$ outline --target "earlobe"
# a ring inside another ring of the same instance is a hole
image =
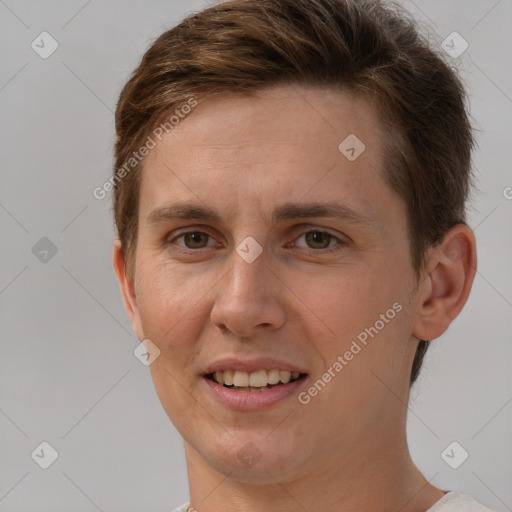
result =
[[[443,334],[462,309],[468,298],[476,271],[476,244],[474,235],[471,229],[465,224],[458,224],[448,231],[441,242],[431,250],[429,260],[431,271],[423,278],[418,295],[419,300],[413,335],[421,339],[432,340]]]
[[[124,254],[122,249],[120,240],[116,239],[113,249],[113,265],[120,288],[121,293],[124,306],[132,325],[133,329],[139,340],[144,339],[136,296],[133,282],[125,272],[126,268]]]

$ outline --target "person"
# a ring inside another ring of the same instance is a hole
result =
[[[414,20],[395,3],[361,0],[235,0],[219,3],[191,15],[155,40],[122,90],[116,110],[116,129],[113,209],[117,231],[112,260],[128,316],[145,351],[155,388],[164,410],[184,440],[190,498],[180,511],[322,511],[481,512],[489,510],[470,496],[433,486],[413,463],[406,441],[407,402],[430,341],[441,336],[466,303],[476,271],[476,238],[464,218],[473,178],[471,155],[474,142],[462,80],[417,30]]]

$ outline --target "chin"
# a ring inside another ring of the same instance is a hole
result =
[[[222,436],[215,437],[215,441],[204,443],[205,436],[201,436],[201,441],[193,445],[196,452],[205,462],[217,472],[231,479],[243,483],[259,485],[281,483],[294,480],[301,477],[304,469],[308,467],[307,456],[304,451],[304,443],[299,443],[295,435],[284,432],[272,439],[268,436],[269,431],[252,435],[246,432],[230,435],[226,433]]]
[[[219,473],[231,479],[242,483],[258,485],[263,485],[274,484],[277,482],[282,483],[296,479],[298,475],[297,467],[300,467],[300,463],[289,458],[285,461],[279,460],[280,458],[271,455],[265,452],[260,460],[252,466],[241,462],[236,453],[229,454],[227,457],[225,453],[220,457],[216,457],[215,454],[210,454],[206,460],[213,469]]]

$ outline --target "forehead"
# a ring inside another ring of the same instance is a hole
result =
[[[255,200],[261,209],[278,198],[297,201],[306,196],[309,201],[343,199],[347,205],[371,215],[378,216],[378,199],[385,184],[382,179],[382,135],[375,110],[367,101],[351,94],[330,89],[286,85],[265,89],[252,96],[222,94],[211,97],[199,104],[192,113],[166,134],[146,158],[142,175],[140,207],[145,220],[151,209],[175,199],[205,200],[218,198],[217,206],[231,206],[235,216],[238,208]]]
[[[232,157],[253,147],[256,151],[263,145],[277,146],[281,144],[299,144],[295,150],[298,155],[308,152],[315,146],[330,149],[337,149],[339,143],[350,133],[364,139],[376,157],[379,151],[381,134],[375,109],[362,97],[343,91],[336,91],[331,88],[307,87],[296,85],[280,85],[257,91],[250,96],[238,94],[218,94],[202,100],[189,116],[176,125],[169,134],[164,135],[164,145],[173,139],[190,150],[212,151],[219,155],[224,154]]]

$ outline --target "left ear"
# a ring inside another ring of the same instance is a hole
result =
[[[422,279],[419,288],[415,322],[412,334],[421,340],[432,340],[443,334],[462,309],[468,298],[476,272],[477,261],[475,236],[472,230],[465,224],[458,224],[445,233],[443,241],[431,248],[427,268],[432,269]]]

